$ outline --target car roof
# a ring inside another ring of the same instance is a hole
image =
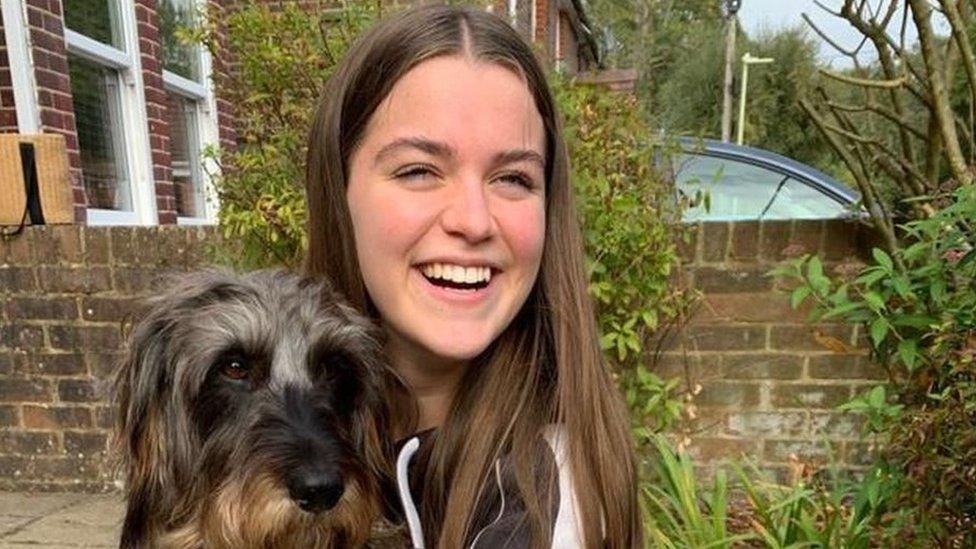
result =
[[[843,204],[848,205],[858,202],[861,198],[860,193],[850,188],[834,178],[808,165],[779,154],[767,150],[709,139],[704,139],[689,137],[679,137],[678,142],[685,153],[702,155],[727,159],[746,163],[787,175],[820,191]]]

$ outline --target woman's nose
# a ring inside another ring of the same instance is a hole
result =
[[[448,197],[448,202],[442,213],[441,224],[447,233],[464,238],[471,243],[476,243],[490,238],[493,232],[493,221],[485,185],[479,180],[456,181]]]

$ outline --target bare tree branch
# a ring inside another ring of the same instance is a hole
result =
[[[886,214],[877,198],[877,194],[872,182],[868,179],[861,169],[858,163],[851,154],[838,139],[835,134],[827,129],[825,121],[811,104],[805,99],[800,101],[800,106],[807,114],[835,152],[840,156],[851,171],[860,190],[866,206],[871,215],[872,220],[881,233],[887,247],[891,250],[899,249],[892,221]]]
[[[927,137],[922,131],[914,127],[908,120],[881,106],[873,103],[862,105],[849,105],[828,101],[827,105],[834,109],[846,112],[871,112],[879,115],[897,125],[900,129],[904,129],[909,132],[916,138],[924,141]]]
[[[864,87],[884,89],[898,88],[903,87],[906,83],[906,79],[902,77],[890,80],[882,80],[859,78],[831,71],[824,69],[820,69],[819,72],[835,80],[849,84]]]
[[[948,91],[944,78],[942,60],[937,56],[935,38],[931,23],[931,7],[927,0],[908,0],[911,7],[914,21],[918,31],[919,41],[925,63],[931,98],[933,103],[933,112],[943,139],[944,151],[952,175],[961,185],[972,182],[972,177],[966,165],[958,139],[955,124],[955,117],[951,109]]]
[[[867,42],[868,38],[864,36],[858,46],[851,50],[849,50],[840,45],[832,39],[814,23],[810,17],[806,13],[802,13],[801,16],[814,32],[838,52],[848,57],[855,58],[862,48]]]

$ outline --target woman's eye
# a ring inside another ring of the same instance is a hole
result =
[[[424,166],[412,166],[399,171],[394,175],[398,179],[408,181],[421,181],[434,176],[434,172],[430,167]]]
[[[226,377],[232,380],[242,380],[247,378],[249,374],[248,368],[246,363],[243,359],[237,358],[230,358],[221,362],[220,367],[220,372]]]
[[[534,188],[534,184],[532,179],[527,174],[517,173],[510,173],[504,174],[498,177],[497,180],[507,184],[515,185],[530,190]]]

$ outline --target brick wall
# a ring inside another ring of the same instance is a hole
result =
[[[123,324],[136,308],[136,298],[154,289],[154,280],[162,273],[198,266],[206,243],[215,233],[213,228],[156,227],[142,228],[59,226],[55,227],[29,227],[20,237],[0,242],[0,489],[96,491],[113,488],[113,469],[106,453],[111,424],[111,414],[104,404],[108,379],[120,351]]]
[[[683,250],[683,277],[705,294],[699,309],[683,333],[669,339],[656,367],[661,374],[683,377],[688,388],[702,387],[695,399],[696,418],[683,426],[688,440],[682,440],[706,468],[745,455],[766,468],[785,474],[792,454],[802,459],[826,460],[825,441],[830,443],[838,461],[855,467],[864,461],[868,449],[859,441],[857,421],[831,410],[882,374],[855,345],[862,337],[856,329],[835,324],[808,325],[765,273],[776,263],[794,254],[819,252],[826,258],[828,270],[843,269],[871,246],[870,235],[853,223],[829,222],[708,223],[695,226],[692,240]],[[197,267],[203,260],[203,248],[217,236],[213,228],[162,227],[158,228],[59,227],[29,227],[21,237],[0,243],[0,489],[99,490],[112,488],[113,472],[105,457],[110,426],[110,411],[104,406],[106,382],[118,357],[123,324],[135,309],[137,299],[154,289],[154,280],[162,273]]]
[[[556,60],[568,74],[576,74],[579,70],[579,61],[578,40],[573,30],[573,26],[569,15],[564,11],[560,10],[558,14],[559,42],[557,49]]]
[[[683,333],[670,338],[657,366],[663,375],[683,377],[686,388],[701,390],[693,400],[697,418],[686,423],[684,441],[700,462],[708,467],[743,455],[769,470],[786,475],[792,457],[822,464],[830,460],[854,467],[863,464],[868,449],[859,439],[859,427],[855,417],[835,412],[833,408],[869,386],[884,374],[869,361],[863,346],[858,345],[864,336],[854,327],[830,323],[812,325],[805,322],[807,311],[792,311],[786,291],[765,274],[779,262],[806,253],[818,253],[824,258],[827,271],[835,274],[858,264],[874,242],[870,233],[856,223],[844,221],[781,221],[760,223],[702,223],[693,228],[691,242],[682,250],[685,266],[681,277],[704,294],[701,303]]]
[[[175,189],[171,175],[170,132],[166,114],[167,108],[166,92],[163,87],[162,62],[162,54],[156,7],[156,0],[135,0],[135,8],[140,56],[147,116],[156,200],[157,219],[159,224],[175,224],[177,220]]]
[[[219,146],[224,149],[233,149],[237,143],[236,122],[234,104],[218,95],[216,99],[218,128],[219,134]],[[227,78],[235,62],[234,53],[230,50],[226,34],[226,29],[223,25],[219,25],[217,31],[217,41],[219,48],[224,54],[212,60],[212,71],[215,79]],[[209,0],[208,7],[220,13],[232,7],[223,7],[232,3],[225,0]]]
[[[70,180],[75,201],[75,218],[77,222],[85,222],[87,218],[86,205],[87,201],[82,183],[81,164],[67,63],[67,55],[65,47],[62,5],[61,0],[25,0],[27,11],[26,24],[30,39],[42,133],[58,133],[64,135],[69,159]]]
[[[14,133],[18,130],[16,111],[14,100],[9,61],[7,51],[2,12],[0,12],[0,133]]]

